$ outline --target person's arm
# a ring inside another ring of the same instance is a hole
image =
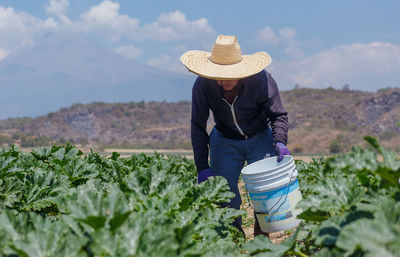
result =
[[[207,99],[204,92],[204,85],[202,85],[203,79],[197,78],[194,84],[192,92],[192,103],[191,126],[191,139],[193,148],[194,156],[194,160],[198,171],[210,168],[208,162],[209,146],[208,148],[209,140],[209,136],[206,130],[209,113],[209,108]]]
[[[266,72],[266,81],[263,83],[266,83],[263,88],[262,100],[264,109],[265,109],[269,118],[271,122],[272,133],[274,140],[274,146],[278,141],[286,145],[288,140],[288,119],[287,112],[283,106],[276,81],[273,78],[270,73]]]

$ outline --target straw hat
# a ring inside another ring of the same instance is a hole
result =
[[[181,56],[180,60],[185,65],[188,70],[197,75],[208,78],[218,80],[232,80],[244,78],[255,74],[266,68],[271,62],[271,58],[267,52],[258,52],[251,55],[242,55],[240,47],[236,36],[219,35],[217,38],[211,53],[197,50],[188,51]]]

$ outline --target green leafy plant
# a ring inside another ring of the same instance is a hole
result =
[[[239,231],[231,225],[236,217],[244,215],[243,211],[220,207],[221,203],[228,202],[233,196],[225,179],[221,177],[214,177],[197,185],[194,161],[177,156],[166,156],[156,153],[152,155],[138,154],[123,159],[117,152],[105,157],[95,152],[85,155],[72,145],[42,147],[29,153],[21,152],[16,146],[0,149],[0,256],[189,256],[333,256],[398,256],[400,243],[400,160],[398,155],[381,147],[376,138],[365,136],[368,148],[354,147],[347,154],[339,154],[329,158],[314,159],[309,163],[295,161],[303,199],[296,206],[303,211],[298,217],[303,220],[300,226],[293,230],[291,237],[279,244],[274,244],[266,237],[258,236],[252,241],[246,242]]]
[[[243,211],[220,207],[221,203],[230,201],[233,196],[225,179],[218,177],[212,178],[201,184],[197,184],[194,162],[177,156],[150,155],[138,154],[122,159],[117,152],[108,157],[95,152],[85,155],[72,145],[43,147],[28,153],[21,152],[15,147],[0,149],[0,218],[1,222],[0,227],[0,256],[11,256],[185,256],[218,256],[218,253],[226,253],[235,256],[242,256],[240,245],[244,240],[240,232],[231,224],[237,216],[243,215]]]

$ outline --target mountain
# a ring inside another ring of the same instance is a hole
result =
[[[63,143],[67,141],[78,144],[84,144],[98,149],[110,146],[119,147],[146,148],[191,148],[190,139],[190,119],[191,105],[190,101],[168,102],[131,102],[124,103],[112,103],[96,102],[88,104],[76,104],[68,108],[63,108],[58,111],[35,118],[12,118],[0,121],[0,144],[5,145],[15,143],[25,146],[36,146],[57,143]],[[365,144],[363,137],[369,135],[377,137],[383,146],[400,152],[400,88],[382,89],[375,93],[358,91],[326,89],[321,90],[304,88],[281,92],[281,96],[289,117],[289,147],[295,154],[330,153],[348,151],[352,145]],[[210,118],[208,129],[212,128],[213,122]]]
[[[97,45],[83,36],[70,34],[68,37],[57,34],[49,34],[39,40],[32,46],[10,55],[0,61],[0,119],[22,116],[38,116],[65,106],[69,106],[75,103],[87,103],[95,101],[120,102],[139,101],[170,101],[189,100],[191,96],[191,87],[194,81],[194,76],[164,71],[131,60],[120,55],[109,49]]]

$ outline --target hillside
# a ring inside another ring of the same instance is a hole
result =
[[[138,148],[183,148],[190,149],[190,115],[191,105],[189,101],[171,102],[145,102],[116,103],[95,102],[90,104],[76,104],[68,108],[63,108],[56,112],[35,118],[12,118],[0,121],[0,141],[3,145],[17,143],[23,146],[33,146],[54,143],[63,143],[68,142],[87,145],[97,149],[112,146]],[[363,137],[368,134],[379,138],[382,145],[400,152],[400,89],[387,89],[374,93],[368,92],[335,90],[331,88],[322,90],[304,88],[281,92],[283,102],[289,114],[289,148],[297,154],[324,153],[332,153],[346,151],[354,144],[363,144]],[[212,127],[211,119],[208,127]]]
[[[51,33],[37,40],[34,44],[6,57],[0,61],[0,120],[8,117],[31,116],[36,116],[44,114],[50,110],[54,110],[77,103],[88,103],[96,101],[120,102],[137,101],[169,101],[190,100],[191,88],[186,86],[193,83],[193,76],[188,73],[184,74],[161,70],[124,57],[109,49],[98,45],[82,35],[74,34],[67,36],[55,33]]]

